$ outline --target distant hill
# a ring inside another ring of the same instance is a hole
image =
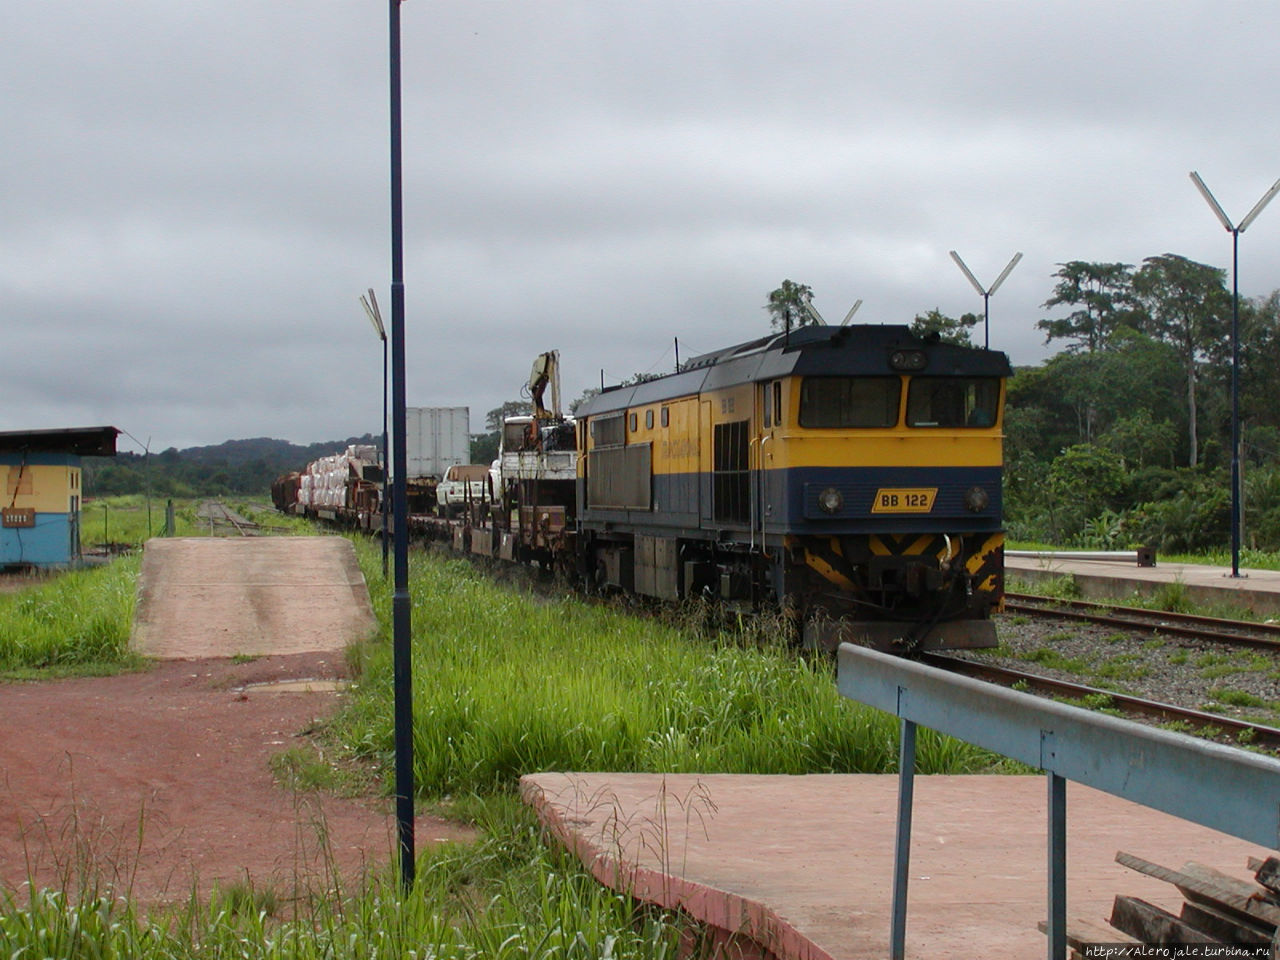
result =
[[[238,494],[264,496],[269,493],[271,482],[280,475],[303,468],[309,462],[341,451],[350,444],[374,444],[381,440],[367,435],[303,446],[272,438],[229,440],[220,444],[182,449],[171,448],[148,456],[134,453],[122,453],[110,458],[84,457],[84,486],[86,497],[103,496],[145,492],[149,484],[152,495],[180,497]]]

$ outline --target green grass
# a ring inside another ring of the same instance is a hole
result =
[[[1068,658],[1052,648],[1042,647],[1018,654],[1018,658],[1026,661],[1040,664],[1047,667],[1073,673],[1082,673],[1089,669],[1089,664],[1087,660],[1080,657]]]
[[[511,791],[521,774],[544,770],[778,773],[885,772],[896,765],[897,720],[842,698],[835,689],[833,666],[825,657],[806,658],[784,648],[752,645],[730,637],[704,642],[653,619],[642,619],[571,597],[532,596],[497,586],[465,560],[415,555],[412,584],[415,777],[423,796]],[[358,666],[362,681],[353,705],[335,726],[360,755],[386,765],[392,751],[390,648],[385,639],[363,648]],[[961,743],[922,731],[918,748],[921,772],[958,772],[985,768],[991,757]],[[358,549],[386,633],[387,588],[379,572],[380,558],[372,544]]]
[[[1135,680],[1147,677],[1150,673],[1150,668],[1140,662],[1140,654],[1122,654],[1109,659],[1093,668],[1095,676],[1118,681]]]
[[[24,671],[54,670],[60,673],[100,673],[140,664],[128,648],[135,598],[135,583],[141,559],[135,556],[119,558],[106,566],[66,572],[38,581],[19,592],[0,594],[0,674],[25,675]]]
[[[1223,705],[1243,707],[1267,707],[1275,710],[1276,704],[1252,694],[1242,691],[1224,688],[1212,688],[1209,692],[1212,701]]]
[[[149,916],[111,889],[95,889],[76,899],[55,891],[0,894],[0,955],[15,957],[55,957],[223,960],[371,960],[379,957],[516,960],[538,958],[658,960],[675,957],[684,922],[674,915],[642,911],[635,902],[596,883],[570,856],[544,844],[536,821],[514,801],[486,804],[482,829],[487,838],[472,846],[439,845],[419,857],[415,885],[404,896],[390,875],[378,876],[349,891],[304,890],[300,898],[287,897],[277,889],[238,882],[218,888],[206,904],[195,899]]]

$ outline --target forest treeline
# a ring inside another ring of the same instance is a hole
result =
[[[1232,325],[1232,301],[1225,270],[1171,253],[1133,263],[1070,261],[1059,265],[1036,326],[1059,351],[1040,365],[1018,367],[1007,389],[1005,515],[1011,539],[1085,548],[1119,548],[1148,543],[1163,551],[1225,552],[1229,543]],[[1280,550],[1280,290],[1267,296],[1242,299],[1239,305],[1241,460],[1244,492],[1243,542],[1246,549]],[[142,492],[148,483],[155,495],[265,494],[273,478],[354,442],[374,443],[370,436],[303,446],[267,439],[232,441],[213,447],[86,460],[86,492],[91,495]],[[817,322],[816,314],[801,307],[813,295],[807,286],[786,281],[767,301],[773,324]],[[933,310],[916,316],[912,328],[966,344],[979,318],[971,313],[953,319]],[[473,461],[486,462],[493,456],[501,415],[525,405],[517,401],[490,412],[489,432],[473,437]]]
[[[1140,265],[1075,261],[1060,265],[1039,329],[1064,348],[1040,366],[1019,368],[1009,385],[1006,424],[1006,516],[1011,539],[1106,549],[1147,543],[1166,551],[1222,552],[1230,542],[1232,300],[1224,270],[1169,253],[1146,258]],[[1240,408],[1245,546],[1267,551],[1280,550],[1280,370],[1280,291],[1239,302]]]

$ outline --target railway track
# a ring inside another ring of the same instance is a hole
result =
[[[1006,593],[1005,612],[1079,621],[1160,635],[1205,640],[1230,646],[1258,648],[1280,653],[1280,625],[1157,611],[1077,600],[1065,600],[1012,593]]]
[[[211,532],[215,526],[231,526],[241,537],[258,536],[260,532],[260,525],[248,520],[218,501],[206,501],[197,509],[197,517],[209,523]]]
[[[1234,719],[1198,710],[1141,698],[996,665],[937,654],[921,654],[921,662],[965,676],[1046,696],[1084,701],[1091,706],[1102,705],[1119,711],[1130,717],[1158,722],[1183,725],[1203,734],[1280,751],[1280,729],[1258,723]]]

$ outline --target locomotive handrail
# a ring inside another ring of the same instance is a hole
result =
[[[843,644],[839,649],[838,690],[844,696],[897,715],[901,720],[900,781],[891,942],[891,957],[905,956],[906,887],[909,857],[916,726],[921,724],[1045,771],[1048,779],[1048,957],[1058,960],[1066,957],[1066,779],[1075,781],[1271,849],[1280,848],[1280,760],[1022,693],[858,646]]]

